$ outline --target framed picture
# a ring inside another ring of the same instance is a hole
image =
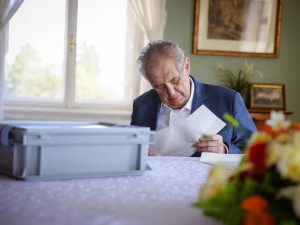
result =
[[[195,5],[195,19],[194,23],[193,54],[219,55],[235,56],[270,57],[278,57],[279,53],[280,29],[281,25],[282,5],[282,0],[241,0],[237,1],[229,0],[196,0]]]
[[[285,111],[285,88],[283,84],[250,84],[250,89],[249,94],[250,92],[249,103],[249,109],[254,109],[265,110],[269,111],[270,110],[280,110]]]

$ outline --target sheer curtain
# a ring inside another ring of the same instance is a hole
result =
[[[127,54],[128,59],[127,68],[127,72],[133,76],[129,82],[133,83],[132,93],[135,97],[151,88],[147,81],[139,75],[136,63],[131,63],[136,61],[140,51],[149,41],[153,40],[164,39],[164,30],[166,22],[167,14],[165,10],[166,0],[129,0],[129,12],[128,17],[129,25],[127,30],[129,38],[129,43],[127,48],[128,56]],[[0,0],[0,120],[4,119],[3,100],[4,78],[4,58],[7,50],[8,28],[8,23],[23,2],[25,0]]]
[[[152,40],[158,40],[164,38],[164,29],[166,24],[167,14],[165,10],[166,4],[166,0],[129,0],[129,9],[130,11],[128,20],[129,22],[128,30],[129,34],[129,44],[128,49],[130,59],[131,57],[131,62],[136,62],[138,56],[142,48],[145,47],[148,42]],[[136,96],[150,89],[151,88],[148,82],[143,78],[139,74],[136,63],[127,69],[133,74],[134,94]]]
[[[4,118],[3,99],[4,79],[5,56],[5,54],[7,50],[8,30],[8,23],[9,21],[13,16],[23,2],[25,0],[0,0],[0,120],[3,120]]]

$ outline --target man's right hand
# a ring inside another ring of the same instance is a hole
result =
[[[162,154],[149,150],[148,152],[148,156],[162,156]]]

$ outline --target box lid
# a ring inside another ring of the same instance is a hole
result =
[[[65,145],[96,144],[121,143],[119,144],[132,143],[153,143],[155,138],[155,132],[149,130],[151,129],[147,127],[127,126],[88,121],[75,121],[77,122],[69,121],[0,121],[0,144],[8,146],[13,144],[34,145]]]

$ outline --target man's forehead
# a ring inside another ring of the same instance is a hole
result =
[[[160,75],[158,74],[165,75],[175,73],[177,70],[175,63],[174,64],[172,60],[164,60],[166,61],[161,61],[155,62],[155,61],[148,64],[147,69],[147,73],[153,75],[151,74],[155,74]]]
[[[177,64],[175,62],[172,58],[160,55],[155,55],[157,56],[152,56],[147,65],[147,69],[159,69],[161,70],[166,68],[167,67],[171,67]]]

